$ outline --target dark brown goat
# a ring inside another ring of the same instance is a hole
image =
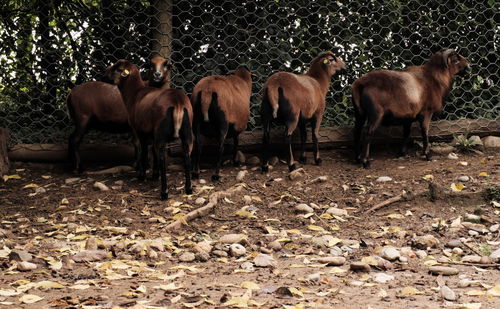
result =
[[[218,157],[215,172],[212,176],[212,180],[219,180],[224,148],[224,140],[228,137],[232,137],[234,142],[233,157],[235,165],[237,165],[238,137],[247,127],[250,111],[250,99],[252,87],[252,74],[245,68],[238,68],[233,74],[226,76],[215,75],[202,78],[196,85],[191,96],[191,100],[194,112],[194,125],[193,130],[195,137],[194,160],[194,168],[193,177],[199,177],[201,149],[201,141],[200,134],[211,137],[215,137],[218,143]]]
[[[117,87],[112,84],[96,81],[81,84],[73,88],[69,94],[67,100],[67,106],[70,116],[75,124],[75,128],[69,138],[68,145],[68,155],[75,172],[82,173],[82,168],[79,147],[81,141],[85,133],[90,129],[116,133],[123,133],[131,131],[128,122],[128,113]],[[161,57],[153,57],[150,62],[150,78],[149,85],[155,87],[169,87],[168,78],[170,67],[171,67],[167,60]],[[136,148],[138,141],[133,140]]]
[[[285,124],[285,142],[288,151],[287,161],[290,172],[296,168],[294,161],[291,144],[291,136],[298,124],[301,135],[301,151],[299,159],[304,164],[306,160],[305,153],[305,144],[307,137],[306,124],[311,122],[312,130],[312,138],[314,146],[314,160],[317,165],[322,164],[319,154],[318,135],[320,126],[325,108],[325,97],[330,85],[331,77],[337,74],[346,72],[346,66],[342,59],[334,55],[330,50],[320,54],[311,61],[310,67],[307,73],[301,75],[285,72],[278,72],[269,77],[263,87],[263,99],[261,109],[263,128],[263,149],[262,172],[268,172],[268,152],[271,121],[276,120]]]
[[[429,126],[433,113],[442,110],[444,98],[452,85],[455,75],[464,75],[470,68],[468,61],[452,49],[445,49],[434,54],[426,64],[419,66],[411,66],[402,71],[380,70],[370,72],[357,79],[352,86],[352,98],[355,110],[355,127],[354,131],[356,160],[362,163],[365,168],[369,167],[369,151],[374,132],[380,124],[392,124],[396,123],[403,124],[403,141],[402,154],[407,152],[407,144],[412,122],[419,120],[423,142],[423,151],[428,161],[431,159],[428,138]]]
[[[118,87],[128,112],[129,122],[134,136],[140,141],[138,149],[138,177],[141,182],[146,178],[146,168],[148,139],[153,139],[153,152],[158,159],[159,165],[158,169],[153,171],[155,173],[159,172],[161,177],[161,186],[160,197],[163,201],[168,198],[165,155],[166,143],[180,138],[183,150],[185,181],[185,194],[192,194],[191,177],[191,161],[190,156],[193,144],[192,125],[193,111],[188,96],[182,91],[177,89],[163,88],[159,89],[146,86],[141,78],[138,68],[127,60],[119,60],[109,68],[106,74]]]

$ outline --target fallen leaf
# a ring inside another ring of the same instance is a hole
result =
[[[252,290],[260,290],[260,286],[257,284],[253,282],[249,281],[245,281],[240,284],[241,287]]]
[[[480,309],[482,305],[481,303],[462,303],[464,304],[459,304],[458,303],[457,308],[462,309]]]
[[[464,294],[468,296],[484,296],[486,293],[484,291],[478,290],[471,290],[464,293]]]
[[[314,225],[308,225],[308,229],[314,231],[325,231],[323,227]]]
[[[418,295],[424,294],[423,292],[418,290],[418,289],[411,287],[406,287],[402,289],[399,294],[400,297],[404,297]]]
[[[26,294],[19,298],[19,302],[26,304],[31,304],[39,301],[43,299],[44,298],[34,294]]]
[[[392,219],[399,219],[404,218],[404,215],[396,213],[392,213],[394,214],[390,214],[386,216],[387,218]]]
[[[422,178],[427,181],[431,181],[435,178],[434,177],[432,174],[428,174],[422,177]]]
[[[490,175],[486,172],[481,172],[477,175],[480,177],[487,177]]]
[[[453,192],[458,192],[462,191],[465,187],[463,184],[459,183],[455,184],[456,183],[452,183],[451,186],[450,186]]]
[[[252,213],[248,211],[244,210],[237,210],[235,214],[241,217],[252,218],[256,218],[256,216]]]
[[[68,287],[71,289],[80,290],[84,290],[90,288],[91,286],[87,284],[76,284]]]
[[[246,308],[248,307],[249,297],[241,296],[236,296],[238,297],[233,297],[222,305],[227,306],[232,306],[240,308]]]
[[[488,296],[500,297],[500,284],[497,285],[487,291],[486,294]]]
[[[4,181],[5,182],[6,182],[10,179],[21,179],[21,176],[20,176],[16,174],[12,175],[3,175],[2,177]]]

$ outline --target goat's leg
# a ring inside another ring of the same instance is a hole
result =
[[[372,141],[375,130],[377,129],[380,124],[382,117],[377,115],[377,117],[373,120],[369,120],[367,125],[364,129],[363,136],[364,141],[363,142],[364,146],[362,159],[362,163],[364,168],[369,168],[370,166],[369,157],[371,141]]]
[[[80,152],[79,147],[84,134],[87,131],[88,119],[84,119],[80,121],[80,123],[75,125],[75,129],[70,136],[68,140],[68,156],[72,165],[73,171],[78,174],[82,173],[83,169],[81,162]]]
[[[319,154],[319,140],[318,142],[319,130],[320,124],[322,117],[316,116],[311,120],[312,130],[313,151],[314,159],[316,165],[321,165],[322,161]]]
[[[164,200],[168,199],[168,195],[167,178],[166,172],[165,143],[163,142],[155,141],[153,147],[153,151],[158,158],[158,165],[160,176],[161,185],[160,192],[160,200]]]
[[[138,163],[139,161],[138,168],[138,180],[141,182],[145,180],[146,176],[147,153],[148,147],[147,138],[145,137],[140,137],[139,140],[140,141],[138,151],[138,157],[139,155]]]
[[[301,119],[298,124],[300,133],[301,147],[299,159],[299,162],[303,164],[306,164],[307,160],[307,158],[305,154],[305,150],[307,138],[307,132],[306,121]]]
[[[423,139],[423,153],[428,161],[432,159],[430,151],[429,141],[428,134],[430,123],[432,115],[424,115],[419,121],[420,123],[422,139]]]
[[[267,173],[269,170],[268,162],[269,158],[269,151],[270,131],[270,127],[271,123],[269,119],[264,118],[263,121],[263,129],[262,150],[262,163],[261,167],[262,173]]]
[[[410,121],[406,122],[404,122],[403,127],[403,135],[402,146],[400,154],[400,156],[406,156],[408,148],[409,138],[410,135],[412,122]]]
[[[240,166],[242,162],[241,163],[238,159],[239,138],[239,133],[235,133],[235,135],[233,138],[233,165],[236,167]]]
[[[218,143],[218,156],[216,164],[215,171],[211,178],[213,182],[214,181],[219,181],[220,179],[220,170],[222,165],[224,148],[224,143],[228,130],[228,122],[224,122],[220,125],[217,139]]]
[[[362,132],[366,119],[366,117],[355,110],[355,116],[354,137],[354,144],[355,160],[357,163],[361,163],[361,155],[363,146],[361,142],[361,136]]]
[[[192,179],[198,179],[200,174],[200,163],[202,146],[201,142],[200,125],[200,121],[196,120],[193,127],[194,140],[193,159],[193,164]]]
[[[190,130],[186,130],[186,133],[180,138],[183,140],[181,140],[183,151],[184,174],[185,178],[185,194],[192,194],[193,192],[191,180],[191,171],[192,167],[191,164],[190,147],[191,141],[190,143],[191,138],[187,135],[190,134]]]
[[[287,161],[288,167],[290,172],[296,169],[296,166],[294,162],[294,159],[292,147],[292,134],[296,127],[297,123],[288,123],[286,126],[284,139],[287,151]]]

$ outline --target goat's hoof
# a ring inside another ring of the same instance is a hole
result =
[[[291,172],[295,170],[296,169],[296,165],[294,164],[290,165],[287,167],[289,168],[289,172]]]
[[[216,174],[215,174],[211,176],[211,180],[215,182],[216,181],[220,181],[220,175]]]
[[[432,155],[430,153],[426,153],[428,154],[425,154],[426,160],[428,161],[432,161]]]
[[[322,163],[322,159],[321,158],[317,158],[316,160],[315,158],[315,165],[316,165],[320,166]]]
[[[363,168],[367,169],[370,168],[370,161],[366,160],[367,161],[363,161]]]
[[[268,173],[269,171],[269,166],[267,165],[265,165],[261,167],[261,171],[264,175],[264,173]]]
[[[199,179],[199,172],[192,172],[191,174],[191,178],[194,179]]]
[[[306,164],[307,162],[307,157],[304,156],[299,158],[299,162],[302,164]]]
[[[168,198],[168,193],[166,192],[161,192],[160,195],[160,200],[167,200]]]
[[[192,187],[186,187],[185,190],[185,194],[189,195],[193,194],[193,190]]]

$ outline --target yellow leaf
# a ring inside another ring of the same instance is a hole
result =
[[[304,297],[303,292],[298,289],[294,287],[289,287],[288,289],[293,295],[301,297]]]
[[[25,188],[35,188],[39,187],[37,184],[31,183],[29,184],[28,184],[22,187]]]
[[[297,229],[293,229],[285,231],[290,234],[301,234],[301,231]]]
[[[4,290],[0,289],[0,296],[6,297],[18,295],[22,293],[21,291],[17,291],[13,289],[8,289]]]
[[[258,196],[251,196],[252,200],[259,202],[262,202],[262,199]]]
[[[481,177],[487,177],[490,175],[486,172],[480,172],[478,176]]]
[[[455,184],[456,183],[452,183],[451,186],[450,186],[453,192],[458,192],[462,191],[465,187],[463,184],[459,183]]]
[[[178,269],[191,271],[189,272],[193,273],[198,273],[203,271],[203,269],[199,269],[193,266],[179,265],[175,266],[169,268],[172,270],[176,270]]]
[[[365,256],[367,257],[363,257],[361,260],[363,263],[374,266],[378,266],[378,260],[373,256]]]
[[[20,176],[16,174],[12,175],[3,175],[2,177],[4,181],[5,182],[9,180],[10,179],[21,179],[21,176]]]
[[[424,294],[423,292],[416,289],[417,288],[410,287],[406,287],[402,289],[399,295],[402,297],[418,295]]]
[[[238,297],[234,297],[229,300],[222,305],[227,306],[232,306],[240,308],[246,308],[248,307],[249,297],[239,296]]]
[[[330,269],[329,273],[334,274],[343,274],[347,272],[347,270],[339,267],[330,267]]]
[[[464,293],[464,294],[468,296],[484,296],[485,294],[485,292],[480,290],[471,290]]]
[[[489,296],[500,297],[500,284],[497,285],[487,291],[486,295]]]
[[[320,218],[325,219],[332,219],[333,217],[331,214],[327,213],[323,213],[321,216],[320,214]]]
[[[171,283],[164,285],[162,284],[158,286],[153,286],[154,289],[160,289],[166,291],[170,291],[175,290],[181,288],[180,286],[176,286],[175,283]]]
[[[299,304],[291,306],[293,305],[284,305],[282,306],[286,309],[302,309],[304,308],[304,304],[301,303]]]
[[[39,301],[43,299],[44,298],[37,295],[31,294],[26,294],[19,298],[19,302],[27,304],[31,304]]]
[[[65,286],[61,284],[56,282],[50,281],[42,281],[35,283],[35,285],[36,288],[47,289],[63,289],[64,287]]]
[[[243,288],[254,290],[260,290],[260,286],[257,284],[253,282],[249,281],[245,281],[240,284]]]
[[[140,292],[141,293],[145,294],[147,293],[147,289],[146,286],[142,285],[138,286],[140,287],[137,287],[136,291]]]
[[[422,178],[427,181],[431,181],[435,178],[434,177],[432,174],[428,174],[422,177]]]
[[[80,290],[84,290],[90,288],[90,285],[86,284],[76,284],[68,287],[71,289]]]
[[[327,245],[328,247],[332,247],[340,243],[341,241],[342,243],[342,239],[340,239],[335,237],[329,240]]]
[[[400,214],[394,213],[392,214],[390,214],[386,216],[387,218],[392,219],[399,219],[404,218],[404,215]]]
[[[467,166],[468,166],[468,162],[464,161],[459,161],[461,162],[457,162],[458,165]]]
[[[314,225],[308,225],[308,229],[314,231],[325,231],[323,227]]]
[[[251,218],[256,218],[256,217],[253,213],[243,210],[237,210],[235,214],[242,217]]]
[[[459,304],[458,303],[457,308],[462,309],[480,309],[482,305],[481,303],[462,303],[464,304]]]
[[[186,214],[179,212],[181,213],[178,213],[171,218],[174,220],[178,220],[184,217],[185,215]]]

